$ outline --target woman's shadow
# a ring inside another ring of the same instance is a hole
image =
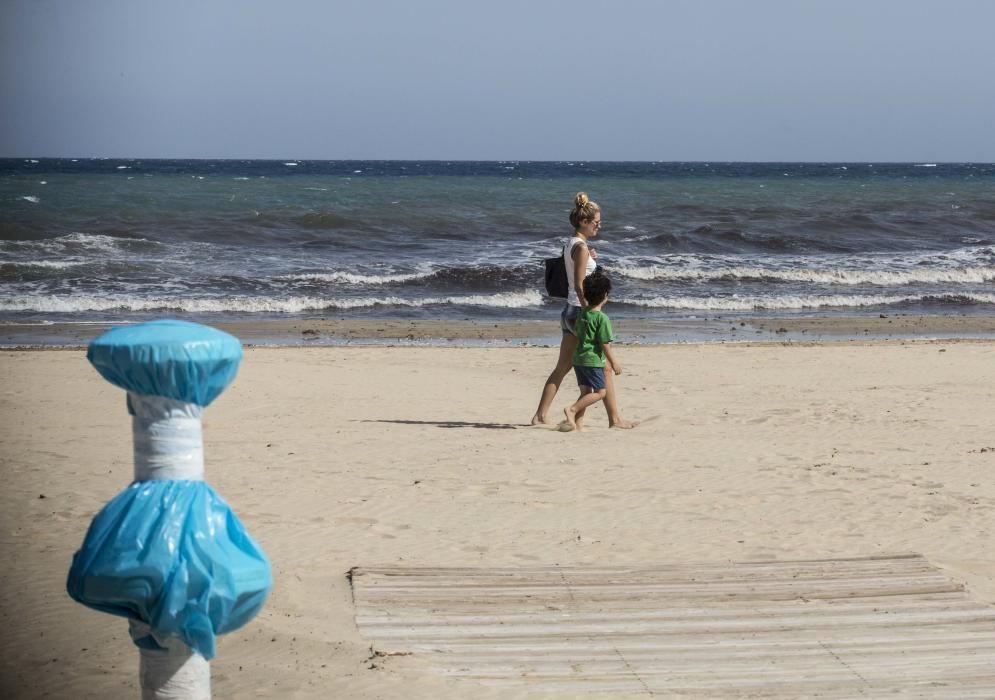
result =
[[[442,428],[464,428],[487,429],[518,429],[526,426],[513,424],[464,421],[433,421],[417,420],[385,419],[367,419],[356,422],[373,423],[387,423],[411,425],[431,425]]]

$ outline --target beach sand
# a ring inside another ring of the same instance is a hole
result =
[[[213,668],[214,697],[399,698],[519,698],[529,694],[445,679],[428,673],[418,656],[374,658],[355,626],[347,572],[354,566],[623,566],[922,553],[981,601],[995,604],[995,480],[990,479],[995,463],[995,341],[890,341],[869,343],[644,345],[617,348],[625,372],[617,381],[625,415],[649,420],[633,431],[607,430],[603,407],[592,409],[582,434],[525,427],[556,352],[547,348],[352,347],[248,348],[237,380],[205,413],[207,478],[228,501],[272,560],[275,585],[263,612],[246,627],[221,639]],[[94,612],[71,601],[63,590],[70,561],[96,511],[128,484],[132,474],[130,425],[123,392],[101,379],[78,350],[0,352],[0,525],[4,566],[0,571],[0,612],[4,625],[0,669],[3,697],[137,697],[137,656],[123,620]],[[576,392],[569,377],[555,405],[557,415]]]

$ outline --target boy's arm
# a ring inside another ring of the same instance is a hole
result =
[[[622,367],[618,362],[614,353],[611,343],[604,343],[602,346],[607,360],[610,362],[615,375],[618,375],[622,373]]]
[[[622,369],[613,351],[612,344],[615,338],[611,322],[607,316],[602,314],[600,317],[601,322],[597,330],[598,340],[603,349],[606,358],[611,364],[613,368],[614,374],[618,375],[622,373]]]

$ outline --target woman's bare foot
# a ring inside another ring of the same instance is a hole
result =
[[[563,409],[566,417],[566,423],[570,425],[570,430],[578,430],[579,428],[576,419],[576,412],[571,405]]]
[[[610,423],[609,428],[630,429],[637,427],[641,421],[637,420],[629,420],[620,418]]]

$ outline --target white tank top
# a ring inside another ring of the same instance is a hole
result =
[[[565,267],[567,272],[568,290],[567,304],[578,307],[582,306],[576,291],[574,283],[574,261],[572,255],[574,247],[584,241],[579,236],[572,236],[568,240],[564,247],[563,255]],[[596,261],[589,255],[585,273],[585,278],[591,274],[597,266]]]

